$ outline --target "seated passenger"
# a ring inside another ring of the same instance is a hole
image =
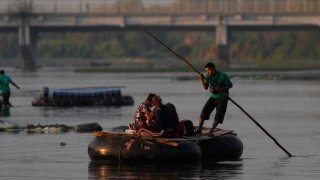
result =
[[[174,136],[179,137],[178,132],[179,118],[177,113],[176,108],[173,103],[167,102],[169,103],[165,103],[167,104],[165,105],[168,111],[168,116],[169,114],[168,119],[169,117],[168,122],[169,122],[173,125],[170,125],[174,128],[174,132],[176,132],[176,135]]]
[[[152,110],[151,111],[152,106],[151,102],[153,97],[157,95],[154,95],[156,94],[150,93],[149,94],[145,101],[141,103],[135,113],[134,119],[134,123],[133,124],[129,124],[129,128],[132,130],[135,130],[139,128],[140,127],[147,126],[150,124],[151,118],[151,114],[150,114]]]
[[[164,130],[164,133],[160,136],[163,137],[176,137],[177,129],[177,116],[172,118],[170,117],[170,113],[167,106],[163,104],[161,98],[158,96],[156,96],[152,98],[152,104],[154,109],[153,112],[153,116],[156,123],[157,128],[161,130]]]

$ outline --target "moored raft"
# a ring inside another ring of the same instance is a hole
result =
[[[29,134],[29,133],[33,134],[34,133],[53,134],[71,132],[71,131],[80,133],[84,133],[101,131],[103,130],[99,123],[95,122],[82,124],[79,124],[75,126],[70,126],[63,124],[36,124],[28,124],[25,126],[20,126],[17,124],[9,121],[5,121],[0,119],[0,133],[2,132],[9,133],[14,132],[12,133],[17,133],[21,131],[24,131]]]
[[[13,122],[5,121],[0,119],[0,132],[16,132],[20,131],[20,126],[17,124]]]
[[[59,89],[49,89],[48,87],[44,87],[40,96],[33,99],[32,104],[34,106],[118,106],[133,105],[134,101],[132,97],[127,95],[123,96],[121,92],[121,89],[112,87],[87,87],[81,88]]]
[[[151,161],[155,160],[160,161],[195,161],[203,159],[209,159],[215,161],[228,161],[239,160],[243,151],[243,144],[233,131],[223,130],[217,130],[214,137],[202,136],[197,136],[181,138],[146,138],[135,135],[116,133],[99,132],[95,133],[95,137],[88,147],[88,152],[89,156],[92,161],[114,160],[133,161],[138,161],[142,160]]]

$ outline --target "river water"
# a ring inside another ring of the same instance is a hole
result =
[[[320,97],[320,81],[284,80],[256,80],[232,79],[234,86],[231,91],[230,96],[246,110],[294,156],[290,158],[245,115],[233,103],[229,104],[224,124],[220,125],[219,128],[233,129],[244,143],[244,151],[240,161],[234,162],[213,163],[207,161],[184,164],[135,163],[111,162],[100,164],[91,163],[86,150],[93,137],[90,133],[79,133],[71,132],[60,134],[28,134],[24,131],[15,134],[9,133],[0,133],[0,179],[109,179],[247,179],[278,179],[295,180],[320,179],[320,113],[319,109]],[[133,115],[139,103],[143,101],[150,91],[159,94],[165,102],[175,103],[180,119],[191,119],[196,126],[201,109],[209,95],[206,91],[202,90],[198,80],[176,80],[177,77],[195,74],[181,73],[79,73],[49,70],[32,73],[26,73],[13,70],[6,72],[20,86],[21,90],[12,89],[11,101],[14,106],[7,112],[2,112],[0,119],[17,123],[21,126],[29,124],[64,124],[72,126],[84,123],[97,122],[103,127],[104,131],[110,131],[115,127],[126,125],[132,121]],[[120,107],[76,107],[68,108],[32,107],[31,102],[34,96],[38,95],[44,86],[51,88],[65,88],[95,86],[125,86],[122,90],[122,94],[131,95],[135,101],[134,106]],[[211,126],[212,120],[205,122],[205,126]],[[66,146],[61,146],[60,142],[64,142]]]

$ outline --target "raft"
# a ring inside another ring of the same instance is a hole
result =
[[[205,135],[179,138],[146,138],[139,136],[128,134],[101,132],[95,133],[95,137],[89,145],[88,148],[88,153],[91,161],[117,160],[120,161],[171,161],[175,162],[188,161],[199,161],[203,159],[209,159],[217,162],[226,161],[237,161],[241,157],[243,150],[243,144],[233,131],[227,130],[220,130],[220,129],[215,132],[215,137],[209,137]]]
[[[35,97],[32,102],[32,106],[120,106],[133,105],[134,101],[132,97],[127,95],[123,96],[121,92],[121,89],[112,87],[85,87],[81,88],[59,89],[49,89],[48,87],[44,87],[39,97]]]
[[[0,132],[16,132],[20,131],[20,129],[19,125],[13,122],[1,120],[0,118]]]
[[[81,124],[79,124],[75,126],[70,126],[63,124],[28,124],[25,126],[20,126],[17,124],[13,122],[2,120],[0,118],[0,133],[5,132],[5,133],[9,133],[13,132],[14,133],[20,133],[18,132],[24,131],[29,134],[37,133],[44,134],[51,134],[64,133],[72,131],[80,133],[94,132],[101,131],[103,130],[101,126],[96,122]]]

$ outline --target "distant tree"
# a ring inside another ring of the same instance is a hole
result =
[[[37,51],[39,56],[43,58],[58,58],[63,57],[62,55],[64,51],[62,46],[60,45],[64,42],[63,41],[62,39],[47,39],[45,40],[40,40],[37,45]]]
[[[318,57],[319,52],[317,48],[315,47],[319,46],[320,35],[316,35],[320,33],[311,32],[313,33],[307,32],[299,32],[301,33],[297,33],[294,44],[292,42],[294,49],[292,52],[292,58],[297,59],[301,59]]]
[[[116,57],[120,57],[125,56],[125,52],[120,42],[116,39],[112,39],[112,41],[106,42],[101,45],[101,49],[100,50],[104,51],[102,52],[103,56],[101,57],[105,58]]]
[[[0,36],[0,57],[7,58],[15,58],[19,57],[19,53],[20,49],[19,48],[17,35],[14,33],[7,34],[5,33],[1,33]]]
[[[176,58],[171,53],[148,35],[140,31],[107,31],[109,32],[99,31],[101,32],[71,33],[39,33],[39,37],[36,48],[36,57],[43,58],[86,58],[84,59],[99,58],[136,57],[155,59]],[[280,32],[270,32],[272,31],[256,32],[233,32],[230,37],[229,52],[232,61],[249,61],[252,63],[263,61],[275,60],[279,61],[284,60],[294,60],[315,59],[320,61],[320,33],[316,31],[290,32],[286,31]],[[164,31],[151,31],[155,35],[171,48],[195,64],[210,61],[217,59],[217,47],[215,41],[215,32],[201,32],[174,31],[170,32]],[[21,58],[17,33],[0,33],[0,58]]]

